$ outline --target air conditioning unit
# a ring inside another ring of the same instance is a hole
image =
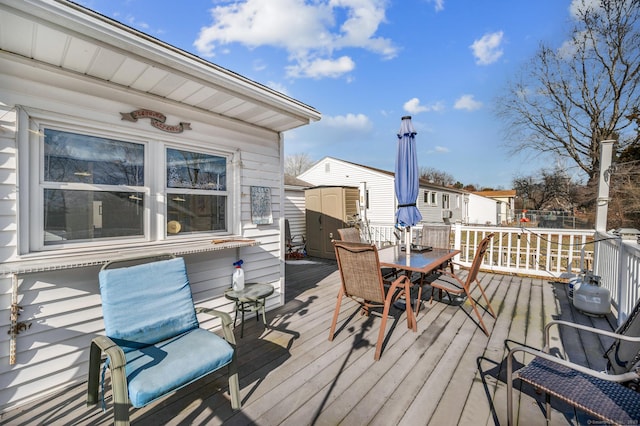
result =
[[[442,210],[442,217],[443,219],[447,219],[452,218],[452,211],[450,210]]]

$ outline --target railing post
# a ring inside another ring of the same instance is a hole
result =
[[[461,222],[456,222],[454,226],[454,249],[461,250],[461,243],[462,239],[461,235],[462,231],[462,226]],[[459,265],[460,259],[460,254],[459,254],[454,257],[454,264],[456,268],[459,268],[458,263]]]
[[[608,210],[609,198],[609,186],[611,179],[611,170],[612,156],[614,140],[605,140],[600,143],[600,164],[598,190],[595,227],[596,231],[602,232],[606,232]]]

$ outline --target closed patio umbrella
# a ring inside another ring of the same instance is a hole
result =
[[[412,124],[410,115],[402,117],[400,130],[398,134],[398,144],[395,168],[395,190],[398,203],[398,209],[396,213],[396,225],[404,228],[406,232],[410,235],[410,227],[414,226],[423,218],[415,204],[419,194],[419,173],[415,138],[416,132]],[[405,237],[406,250],[410,250],[410,236]]]

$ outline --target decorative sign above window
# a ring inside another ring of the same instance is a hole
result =
[[[171,125],[165,124],[166,118],[164,114],[155,111],[144,109],[138,109],[140,110],[135,110],[129,113],[120,113],[122,120],[133,122],[137,122],[137,118],[149,118],[152,126],[163,131],[173,133],[181,133],[185,130],[191,130],[190,123],[185,122],[181,122],[177,125]]]

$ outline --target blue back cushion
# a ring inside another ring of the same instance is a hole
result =
[[[112,339],[126,352],[144,347],[199,327],[195,311],[185,265],[182,257],[122,268],[101,270],[99,274],[100,288],[106,335]]]

